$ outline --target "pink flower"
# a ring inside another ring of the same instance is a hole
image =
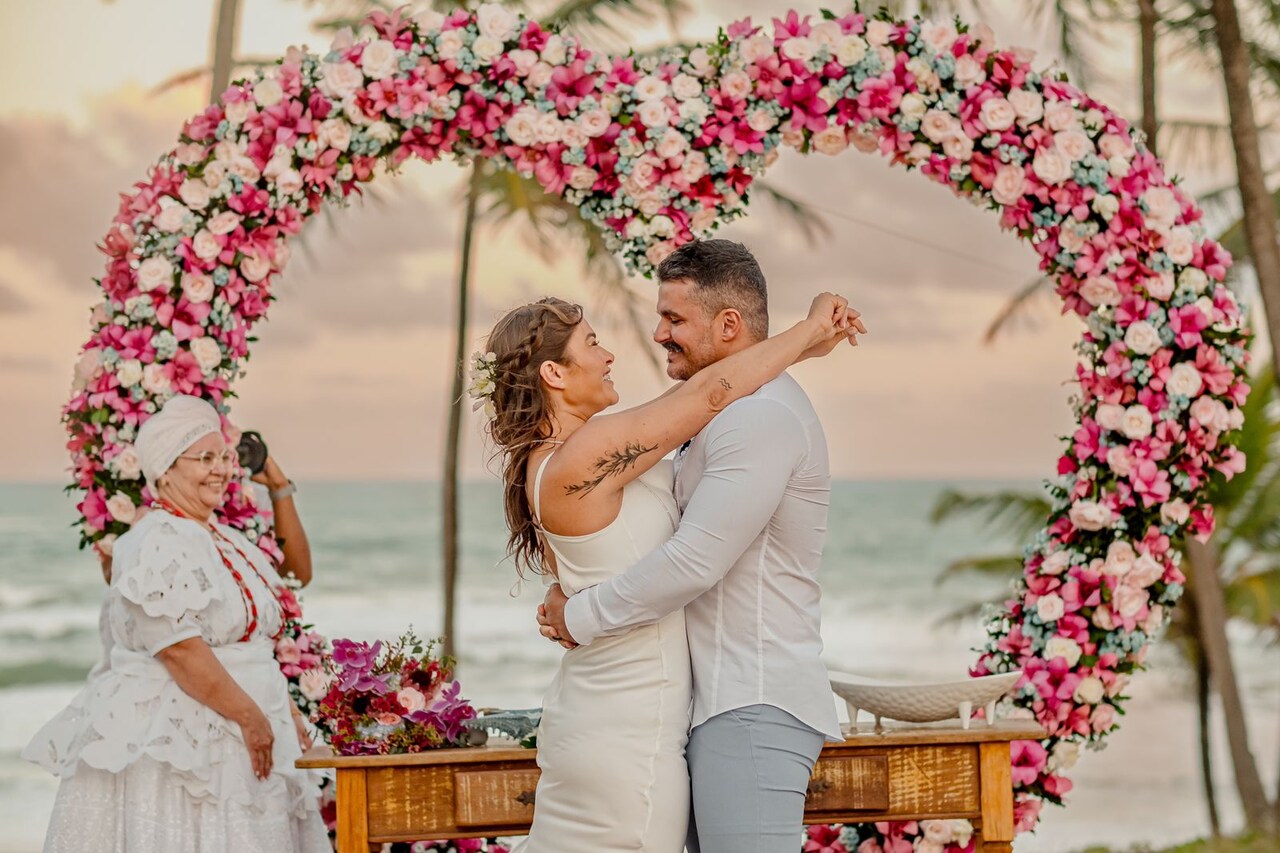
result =
[[[407,713],[411,713],[425,709],[427,704],[426,696],[420,691],[412,687],[405,687],[395,695],[400,704],[405,708]]]
[[[1034,783],[1047,764],[1048,753],[1038,741],[1012,741],[1010,745],[1013,768],[1012,774],[1015,785],[1029,786]]]

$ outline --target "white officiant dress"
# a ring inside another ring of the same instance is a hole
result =
[[[329,853],[332,849],[318,811],[318,778],[293,766],[301,753],[290,712],[292,701],[274,655],[273,635],[280,629],[280,612],[267,585],[279,582],[266,557],[235,530],[218,527],[257,568],[257,573],[234,548],[218,543],[196,523],[155,509],[116,542],[108,615],[112,642],[109,668],[96,672],[72,703],[37,733],[22,755],[62,777],[45,844],[45,853]],[[185,693],[154,654],[175,642],[201,636],[231,676],[268,717],[274,733],[272,773],[264,780],[256,779],[238,726]],[[243,596],[218,551],[238,567],[256,602],[260,621],[248,640],[240,642],[247,625]]]
[[[690,789],[684,750],[688,737],[692,692],[690,665],[683,610],[677,610],[659,621],[567,652],[545,696],[537,746],[540,775],[531,835],[517,853],[608,853],[615,850],[678,853],[684,849],[690,808]],[[602,530],[583,536],[561,536],[543,531],[557,559],[559,583],[569,595],[621,572],[673,535],[680,515],[673,493],[673,464],[666,459],[624,487],[619,516]],[[549,455],[538,469],[534,491],[534,516],[539,516],[539,488]]]

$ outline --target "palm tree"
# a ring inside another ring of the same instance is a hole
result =
[[[1210,749],[1210,689],[1218,676],[1206,660],[1212,652],[1206,648],[1203,609],[1218,606],[1222,620],[1235,619],[1275,633],[1280,627],[1280,413],[1274,412],[1274,381],[1269,370],[1258,377],[1245,410],[1246,419],[1238,443],[1250,460],[1249,468],[1231,481],[1216,481],[1210,497],[1219,517],[1218,531],[1208,545],[1188,547],[1187,594],[1173,612],[1167,636],[1192,667],[1197,698],[1199,757],[1211,828],[1218,835],[1219,822]],[[1043,494],[1007,491],[990,494],[968,494],[949,489],[938,497],[930,518],[936,523],[962,516],[977,516],[984,525],[1017,540],[1028,540],[1041,527],[1051,508]],[[1021,575],[1023,559],[1018,553],[998,553],[968,557],[952,562],[939,574],[939,583],[968,572],[1013,579]],[[1233,677],[1223,698],[1224,724],[1232,741],[1242,740],[1246,731],[1238,690]],[[971,604],[956,611],[950,618],[972,617],[980,607]],[[1232,748],[1248,753],[1247,741]]]

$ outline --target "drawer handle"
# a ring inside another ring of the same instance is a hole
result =
[[[534,805],[536,794],[535,790],[531,790],[522,792],[514,798],[515,801],[525,806],[530,806]]]
[[[827,779],[812,779],[809,785],[806,794],[806,798],[825,793],[833,787],[833,782]]]

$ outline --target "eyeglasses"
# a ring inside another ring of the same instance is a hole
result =
[[[220,452],[210,451],[205,451],[197,455],[180,455],[176,458],[187,459],[198,462],[204,467],[211,470],[215,467],[219,465],[230,467],[237,458],[230,450],[225,450]]]

